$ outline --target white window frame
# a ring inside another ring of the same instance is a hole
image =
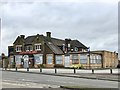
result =
[[[22,52],[22,45],[16,45],[16,52]]]
[[[68,43],[68,47],[69,49],[71,45],[69,44],[71,43]]]
[[[33,51],[33,47],[32,46],[28,46],[26,46],[26,51],[29,51]],[[30,47],[30,50],[29,49],[29,47]]]
[[[37,43],[39,44],[35,44],[35,51],[41,51],[41,43]]]

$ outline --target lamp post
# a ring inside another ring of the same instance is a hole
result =
[[[90,60],[91,62],[90,55],[90,47],[88,47],[89,58],[89,69],[91,69],[91,65],[90,64],[91,63]]]

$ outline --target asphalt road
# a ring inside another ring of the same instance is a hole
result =
[[[118,82],[114,81],[110,81],[98,80],[87,79],[77,78],[70,77],[56,76],[48,75],[40,74],[36,74],[24,73],[16,72],[2,71],[3,89],[4,88],[12,88],[10,87],[15,88],[25,87],[29,88],[27,87],[32,88],[50,88],[48,87],[56,88],[62,85],[65,86],[63,85],[72,86],[88,87],[91,88],[118,88]]]

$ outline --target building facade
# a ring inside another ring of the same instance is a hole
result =
[[[37,34],[38,35],[30,36],[26,37],[26,39],[24,35],[22,35],[18,36],[16,40],[14,41],[13,46],[8,46],[8,52],[10,64],[11,68],[12,66],[17,67],[26,67],[24,68],[31,67],[38,67],[42,66],[47,67],[64,67],[64,62],[65,60],[64,55],[68,54],[70,52],[78,52],[87,51],[88,48],[80,42],[77,40],[65,39],[65,40],[54,38],[51,37],[51,32],[46,32],[46,36]]]
[[[99,50],[97,51],[93,51],[91,52],[97,53],[102,55],[102,68],[112,68],[117,67],[118,63],[118,53],[104,50]]]
[[[46,67],[70,67],[71,65],[75,65],[79,64],[83,66],[85,68],[105,68],[116,67],[118,62],[118,54],[114,52],[106,51],[90,51],[88,47],[81,43],[80,41],[76,40],[66,39],[64,40],[51,37],[51,32],[46,32],[46,36],[37,34],[38,35],[29,36],[25,38],[25,36],[23,35],[18,36],[15,41],[14,40],[13,46],[8,46],[9,68],[10,67],[27,68],[29,67],[33,68]]]

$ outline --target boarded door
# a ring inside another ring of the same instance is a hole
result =
[[[28,55],[24,55],[23,57],[24,61],[24,68],[28,68],[29,66],[29,56]]]

